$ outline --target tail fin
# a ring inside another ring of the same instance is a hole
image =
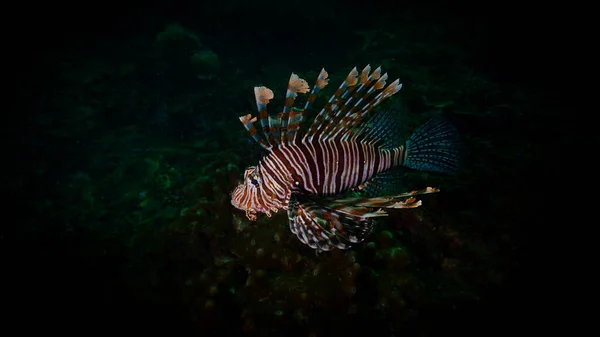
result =
[[[432,118],[415,131],[406,142],[406,150],[403,165],[410,168],[418,170],[448,173],[456,171],[460,165],[460,145],[458,133],[454,127],[442,118]]]

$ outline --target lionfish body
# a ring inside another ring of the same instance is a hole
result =
[[[443,172],[449,172],[457,167],[458,156],[455,147],[455,133],[452,127],[438,120],[432,120],[422,126],[405,142],[400,142],[394,130],[396,118],[391,111],[374,114],[367,124],[362,121],[377,105],[400,90],[401,84],[398,79],[386,86],[387,74],[382,75],[380,68],[373,70],[368,65],[360,73],[354,68],[318,114],[308,130],[301,131],[305,111],[310,108],[320,90],[328,84],[328,73],[323,69],[311,91],[306,82],[293,73],[290,78],[283,111],[273,118],[267,111],[267,105],[274,95],[270,88],[254,87],[263,138],[254,126],[257,118],[250,115],[241,116],[240,120],[251,135],[269,153],[256,165],[246,169],[243,182],[232,192],[232,206],[245,211],[249,220],[256,220],[256,213],[261,212],[269,216],[280,209],[287,210],[291,231],[304,243],[317,250],[346,249],[351,243],[362,242],[371,231],[374,218],[388,215],[384,209],[413,208],[422,205],[414,196],[439,191],[433,188],[385,196],[341,198],[340,194],[350,190],[362,191],[372,194],[386,189],[393,168],[403,166],[415,169]],[[297,94],[310,92],[304,108],[298,109],[293,107]]]

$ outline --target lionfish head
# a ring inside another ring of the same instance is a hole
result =
[[[265,208],[259,201],[260,186],[262,182],[258,168],[254,166],[251,166],[246,169],[243,182],[236,187],[231,196],[231,204],[238,209],[245,211],[249,220],[256,220],[256,213],[258,212],[270,214],[268,209]]]

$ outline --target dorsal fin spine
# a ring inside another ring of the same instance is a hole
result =
[[[272,147],[267,142],[264,138],[260,137],[257,130],[253,124],[258,119],[255,117],[253,118],[250,114],[246,114],[248,115],[240,116],[239,119],[251,136],[259,145],[265,149],[270,151]]]
[[[361,73],[360,78],[360,83],[356,89],[352,91],[352,96],[344,102],[344,106],[336,112],[332,122],[324,132],[325,136],[334,138],[339,136],[343,131],[347,129],[346,125],[347,123],[339,123],[345,120],[347,122],[351,120],[350,116],[352,116],[360,107],[362,102],[366,100],[375,90],[372,84],[374,80],[380,78],[381,67],[376,68],[374,72],[370,74],[371,68],[368,64]]]
[[[269,114],[267,108],[268,103],[274,96],[273,91],[265,86],[261,86],[259,87],[254,87],[254,91],[257,108],[259,115],[261,126],[265,137],[264,140],[267,144],[270,150],[273,146],[277,147],[278,142],[271,133],[270,120]]]
[[[315,118],[308,131],[301,136],[303,141],[310,140],[315,136],[326,138],[338,138],[348,140],[355,140],[366,134],[361,130],[353,131],[371,111],[375,107],[388,97],[396,93],[402,87],[398,79],[384,88],[388,73],[381,75],[381,66],[371,72],[371,68],[368,64],[359,74],[355,66],[350,72]],[[289,144],[298,141],[299,130],[304,120],[304,114],[312,105],[321,89],[328,84],[328,73],[322,69],[303,109],[297,109],[293,106],[298,93],[307,93],[309,89],[307,82],[293,73],[290,77],[283,110],[275,117],[269,116],[267,106],[274,93],[266,87],[255,87],[256,103],[264,138],[260,136],[253,124],[258,118],[248,115],[239,118],[252,137],[264,148],[269,150],[282,144]],[[372,95],[383,88],[374,98]]]
[[[327,122],[332,120],[333,116],[332,106],[340,98],[349,87],[355,86],[358,80],[358,72],[355,66],[346,77],[346,78],[340,85],[334,94],[330,98],[328,102],[315,118],[315,120],[302,140],[311,140],[314,135],[323,131],[320,131],[329,124]]]

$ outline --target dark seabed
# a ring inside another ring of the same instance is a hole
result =
[[[555,92],[556,69],[546,67],[560,37],[548,8],[525,10],[517,3],[418,1],[265,1],[165,2],[159,5],[93,2],[37,5],[13,11],[20,23],[6,29],[5,70],[17,73],[16,81],[6,81],[16,89],[13,108],[5,108],[5,172],[2,183],[10,202],[5,213],[3,241],[7,321],[17,324],[20,333],[39,332],[75,336],[128,333],[180,336],[436,336],[449,333],[476,336],[524,331],[532,325],[530,314],[539,307],[533,289],[530,236],[543,226],[534,210],[539,178],[556,172],[553,166],[540,171],[538,162],[556,155],[536,148],[540,138],[551,148],[561,144],[560,136],[550,134],[550,123],[570,123]],[[423,196],[423,207],[391,212],[365,241],[345,250],[317,253],[291,234],[285,211],[252,222],[230,204],[230,195],[246,169],[264,154],[239,123],[238,116],[257,112],[252,87],[264,84],[275,91],[270,113],[280,112],[290,72],[295,72],[312,85],[323,66],[332,78],[322,97],[328,99],[354,65],[360,70],[368,64],[382,67],[392,80],[400,78],[404,86],[387,104],[400,111],[407,133],[432,116],[443,116],[454,124],[463,139],[464,159],[460,171],[450,175],[405,171],[403,182],[408,190],[430,186],[440,187],[441,193]]]

